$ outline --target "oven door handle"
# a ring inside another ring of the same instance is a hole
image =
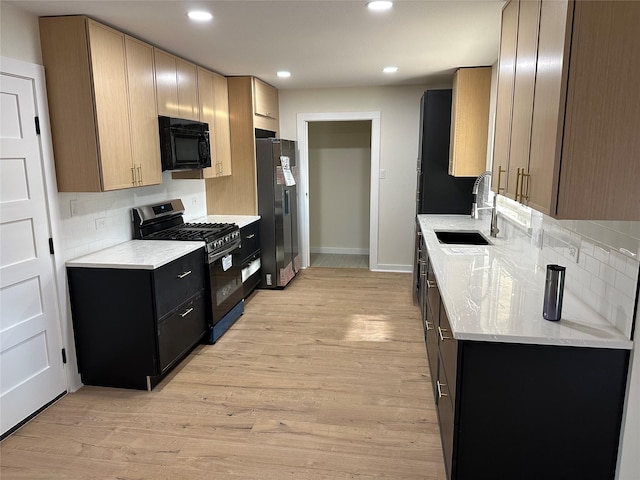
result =
[[[240,246],[240,242],[235,242],[229,246],[222,251],[213,254],[209,254],[208,257],[208,263],[210,264],[231,253]]]

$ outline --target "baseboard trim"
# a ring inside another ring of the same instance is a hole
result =
[[[311,247],[310,250],[311,253],[328,254],[338,254],[361,255],[369,255],[369,249],[363,248],[354,248],[332,247]]]
[[[409,265],[401,265],[381,264],[373,265],[369,270],[377,272],[398,273],[412,273],[412,267]]]

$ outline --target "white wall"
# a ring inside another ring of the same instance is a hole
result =
[[[75,351],[64,264],[66,260],[128,240],[132,239],[131,207],[174,198],[183,198],[188,218],[206,215],[206,202],[204,180],[172,180],[170,173],[164,172],[162,185],[99,193],[66,193],[50,192],[55,200],[49,207],[57,210],[50,212],[55,246],[56,277],[58,281],[62,341],[68,355],[67,372],[68,386],[72,391],[80,386],[80,378],[77,371]],[[37,17],[16,7],[2,2],[0,6],[1,25],[0,38],[0,53],[4,56],[30,63],[42,64]],[[52,142],[50,137],[42,139],[44,144]],[[48,125],[50,120],[41,120],[41,124]],[[51,160],[45,151],[45,162]],[[43,129],[43,136],[51,133]]]
[[[36,16],[12,5],[9,5],[5,2],[0,2],[0,52],[1,56],[8,57],[35,64],[42,64],[42,59],[38,24],[38,20]]]
[[[380,168],[386,170],[386,179],[379,180],[379,230],[377,263],[382,269],[386,265],[403,266],[409,271],[413,256],[413,237],[415,216],[416,165],[418,155],[420,99],[427,86],[403,86],[399,87],[374,87],[327,89],[285,90],[279,92],[280,112],[280,131],[283,138],[296,139],[297,113],[368,112],[379,111],[381,120]]]
[[[329,122],[310,122],[308,132],[309,168],[310,250],[313,253],[336,253],[369,254],[369,219],[370,195],[371,121],[345,121]]]

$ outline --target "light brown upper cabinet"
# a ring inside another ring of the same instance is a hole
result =
[[[255,122],[255,128],[273,131],[278,129],[278,116],[279,112],[278,99],[278,90],[257,78],[253,77],[253,95]]]
[[[62,192],[99,192],[161,183],[161,173],[154,79],[153,47],[83,16],[45,17],[40,19],[40,31],[43,61],[45,67],[58,190]]]
[[[451,135],[449,164],[449,174],[458,177],[476,177],[486,170],[486,160],[490,102],[491,78],[491,67],[478,67],[476,68],[460,68],[454,73],[452,99]]]
[[[231,175],[231,147],[229,123],[229,107],[227,81],[226,77],[199,67],[197,67],[197,74],[199,113],[199,121],[208,123],[210,133],[212,166],[208,168],[171,173],[173,178],[185,179],[189,178],[193,179],[212,178]]]
[[[512,119],[513,94],[515,77],[515,66],[518,26],[519,1],[511,0],[504,8],[502,12],[502,23],[498,66],[496,116],[495,121],[492,187],[493,192],[504,194],[506,190],[507,176]]]
[[[229,120],[231,144],[232,176],[206,179],[207,213],[212,214],[242,214],[255,215],[257,211],[257,188],[255,147],[256,129],[268,130],[277,136],[279,129],[277,118],[278,114],[277,108],[271,108],[274,119],[255,114],[256,95],[258,91],[253,87],[257,84],[267,85],[253,77],[227,77],[229,110]],[[274,97],[277,99],[277,90]]]
[[[199,115],[197,81],[197,69],[196,65],[154,47],[158,106],[157,110],[159,115],[168,116],[193,120],[198,120]]]
[[[506,187],[507,195],[555,218],[603,220],[640,220],[640,203],[636,194],[640,180],[640,137],[638,133],[640,126],[640,29],[640,2],[612,1],[583,2],[543,0],[539,2],[520,2],[520,17],[517,34],[518,55],[521,41],[529,43],[536,27],[535,56],[525,47],[524,63],[533,62],[535,72],[523,67],[526,77],[518,96],[517,58],[504,58],[505,65],[516,62],[516,85],[511,106],[501,108],[500,99],[509,97],[501,89],[505,83],[502,76],[503,51],[500,55],[501,68],[498,83],[498,115],[513,107],[513,116],[500,119],[510,123],[510,134],[505,138],[498,135],[497,117],[494,157],[494,178],[499,168],[509,170],[508,179],[502,174],[501,192]],[[517,3],[513,0],[503,10],[503,39],[513,26],[505,20],[507,9],[517,9]],[[536,14],[539,21],[531,27],[528,20]],[[531,114],[526,108],[533,89]],[[538,5],[538,10],[526,13],[533,5]],[[506,150],[509,154],[506,159],[498,153]],[[496,178],[493,183],[495,192],[498,187]]]

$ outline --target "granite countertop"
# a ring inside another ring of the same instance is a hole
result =
[[[106,268],[135,269],[153,270],[194,251],[204,247],[204,242],[198,241],[138,240],[131,240],[99,251],[66,261],[66,267]]]
[[[465,215],[417,215],[447,315],[455,338],[459,340],[467,340],[625,349],[632,349],[633,343],[609,322],[575,296],[565,287],[561,320],[556,322],[544,320],[542,313],[546,270],[535,264],[538,249],[522,241],[507,241],[489,236],[489,218],[475,220]],[[482,232],[493,245],[487,246],[463,246],[439,244],[434,230],[469,230]]]
[[[197,223],[233,223],[237,224],[239,228],[242,228],[261,219],[261,216],[239,215],[208,215],[206,216],[197,218],[191,221]]]

